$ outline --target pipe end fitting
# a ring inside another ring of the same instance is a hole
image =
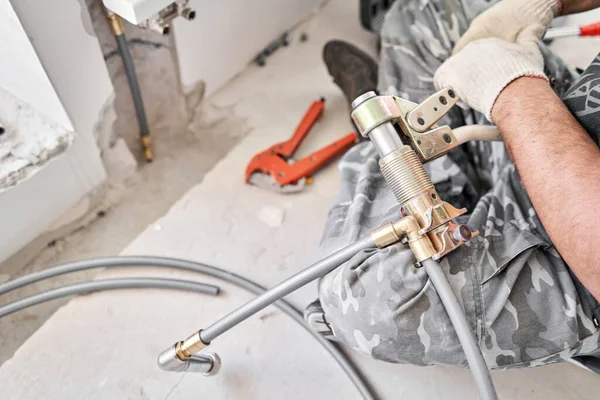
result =
[[[143,148],[144,156],[147,162],[152,162],[153,160],[153,152],[152,147],[151,136],[147,135],[141,137],[142,146]]]
[[[203,342],[200,336],[200,331],[193,334],[187,338],[183,341],[176,344],[175,347],[176,355],[182,360],[186,360],[195,354],[199,352],[208,346],[208,343]]]
[[[183,372],[187,370],[189,364],[189,360],[181,360],[177,355],[177,351],[176,349],[177,345],[173,345],[159,354],[157,361],[157,364],[161,370],[171,372]]]
[[[219,372],[222,364],[219,356],[214,353],[209,353],[201,355],[192,356],[184,361],[180,359],[177,354],[177,344],[162,352],[158,357],[157,362],[160,369],[169,372],[187,372],[200,373],[205,376],[214,376]]]

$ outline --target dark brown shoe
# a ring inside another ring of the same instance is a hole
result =
[[[376,90],[378,74],[378,67],[376,61],[366,53],[350,43],[338,40],[329,41],[324,47],[323,52],[323,58],[328,70],[334,81],[344,93],[349,105],[355,98],[364,93],[369,91]]]

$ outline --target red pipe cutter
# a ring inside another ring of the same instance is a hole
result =
[[[254,156],[246,168],[245,176],[246,182],[271,190],[283,193],[301,192],[310,176],[338,155],[352,146],[357,140],[357,134],[351,133],[301,159],[295,160],[291,157],[324,110],[325,98],[321,99],[312,103],[290,140],[276,144]]]

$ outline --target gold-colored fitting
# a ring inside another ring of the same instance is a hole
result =
[[[416,260],[420,262],[433,257],[437,252],[428,236],[419,234],[420,227],[416,219],[412,216],[407,216],[397,221],[386,224],[378,228],[371,232],[371,236],[378,248],[383,248],[400,241],[403,237],[407,238],[409,247],[415,256]]]
[[[146,161],[149,162],[153,161],[153,154],[151,142],[151,136],[147,135],[148,136],[141,136],[141,141],[143,146],[143,150]]]
[[[203,342],[200,337],[200,332],[198,331],[183,341],[177,343],[175,347],[176,356],[183,361],[188,360],[192,356],[208,346],[208,345]]]
[[[109,24],[110,29],[113,34],[113,35],[118,36],[122,35],[124,32],[124,24],[121,18],[121,17],[114,13],[110,12],[108,12],[106,17]]]
[[[397,243],[401,240],[401,236],[397,233],[392,222],[386,224],[375,229],[371,232],[371,236],[377,247],[381,249],[389,246],[393,244]]]

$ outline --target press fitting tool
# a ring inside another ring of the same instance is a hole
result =
[[[458,100],[454,91],[448,88],[438,92],[418,105],[395,96],[379,96],[373,92],[365,93],[353,102],[352,117],[360,133],[372,141],[380,156],[379,166],[401,207],[401,219],[387,223],[372,231],[370,235],[336,252],[294,275],[243,305],[206,328],[199,331],[164,351],[158,358],[159,365],[163,370],[177,371],[190,370],[197,353],[207,347],[214,339],[244,320],[310,282],[332,271],[347,261],[360,251],[386,247],[401,242],[407,244],[415,256],[417,266],[423,266],[436,288],[460,339],[470,366],[476,376],[480,391],[486,399],[495,399],[493,384],[469,326],[457,300],[439,265],[435,262],[479,234],[467,226],[456,223],[453,219],[465,213],[467,209],[457,209],[441,199],[423,166],[424,163],[442,156],[462,142],[464,138],[494,140],[499,137],[496,129],[472,127],[462,131],[459,140],[448,126],[437,126],[436,122],[445,115]],[[277,146],[267,151],[267,156],[278,151]],[[248,167],[247,176],[258,169]],[[293,151],[299,142],[294,142],[290,147]],[[288,157],[291,152],[283,151]],[[308,132],[305,128],[301,136]],[[311,113],[312,120],[317,117]]]
[[[374,92],[368,92],[358,97],[353,103],[352,117],[361,135],[370,139],[381,157],[379,163],[382,173],[402,208],[402,215],[414,216],[419,226],[419,234],[428,236],[436,251],[431,258],[438,260],[479,233],[464,225],[457,224],[453,219],[467,212],[466,208],[458,209],[441,199],[422,164],[442,156],[458,145],[458,141],[451,129],[447,126],[438,127],[435,123],[446,114],[459,99],[452,89],[448,88],[440,91],[426,99],[419,105],[395,96],[379,96]]]

